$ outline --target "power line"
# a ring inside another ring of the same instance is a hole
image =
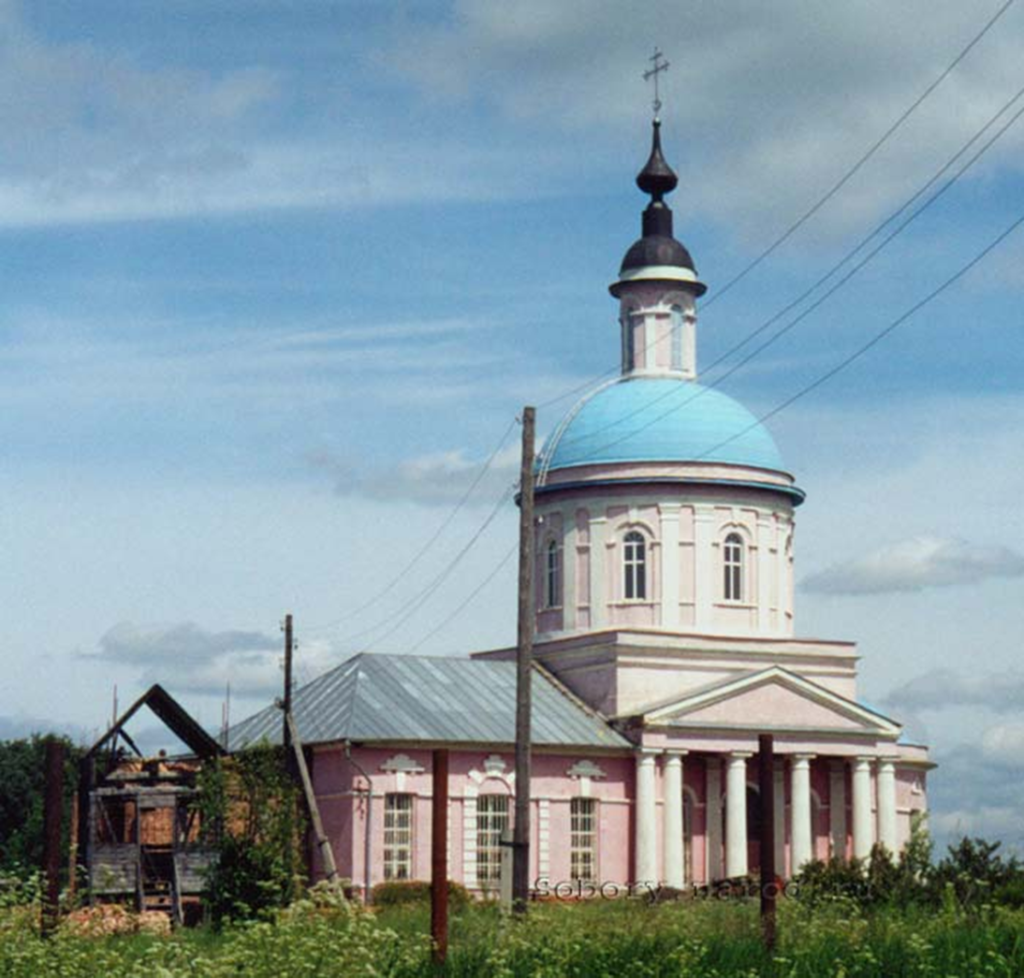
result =
[[[592,439],[645,412],[659,402],[677,398],[680,394],[691,393],[681,404],[675,404],[627,433],[590,451],[597,454],[626,441],[657,423],[675,411],[682,409],[722,383],[819,308],[872,260],[915,220],[939,199],[1024,115],[1022,107],[999,129],[932,195],[916,209],[861,260],[810,305],[748,354],[711,382],[694,392],[683,386],[668,391],[595,431],[576,439],[577,443]],[[916,193],[878,225],[803,293],[712,362],[708,369],[713,369],[802,302],[827,281],[885,227],[902,213],[930,187],[1015,103],[1024,97],[1023,86]]]
[[[841,190],[952,72],[1013,4],[1016,0],[1007,0],[944,70],[839,179],[835,184],[764,250],[714,293],[701,307],[705,311],[736,285],[775,251]],[[619,368],[613,367],[567,390],[557,396],[539,404],[538,411],[550,407],[569,397],[583,392],[593,385],[616,373]],[[652,340],[644,349],[649,349],[657,340]]]
[[[494,568],[467,597],[464,601],[447,616],[434,628],[408,649],[410,654],[416,651],[430,639],[453,621],[478,596],[506,565],[518,548],[517,542],[507,552],[498,564]]]
[[[452,509],[434,532],[396,576],[389,581],[383,588],[356,608],[345,615],[328,623],[307,628],[308,632],[329,630],[350,620],[370,608],[391,592],[410,572],[443,534],[459,514],[492,465],[518,421],[514,418],[504,431],[501,437],[473,480]]]
[[[974,268],[1024,223],[1024,212],[1002,232],[960,269],[884,328],[876,333],[872,338],[825,373],[738,432],[702,453],[698,458],[704,458],[754,429],[826,383],[861,357]]]
[[[944,70],[841,177],[835,184],[764,250],[721,287],[716,290],[714,295],[705,305],[705,309],[726,294],[786,241],[844,187],[849,181],[874,155],[950,74],[1013,4],[1016,0],[1007,0]]]
[[[486,518],[454,557],[418,594],[414,596],[406,610],[395,619],[382,619],[375,624],[343,638],[344,642],[350,642],[373,633],[383,626],[391,624],[390,628],[372,640],[376,642],[383,642],[398,630],[407,621],[432,597],[494,520],[513,494],[514,486],[504,491]]]

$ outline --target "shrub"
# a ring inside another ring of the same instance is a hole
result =
[[[431,885],[429,881],[414,880],[380,882],[372,889],[372,902],[377,907],[391,907],[410,904],[429,903],[431,896]],[[468,906],[472,899],[467,889],[459,883],[449,880],[448,885],[448,902],[451,909],[458,912]]]

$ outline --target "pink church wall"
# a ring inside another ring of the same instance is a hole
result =
[[[383,880],[385,795],[396,792],[413,794],[412,878],[429,879],[432,808],[431,751],[401,747],[371,748],[353,748],[353,759],[370,775],[373,785],[373,805],[371,851],[372,884]],[[333,846],[339,873],[361,888],[365,877],[364,851],[366,824],[365,782],[339,748],[317,751],[313,776],[325,829]],[[583,792],[579,778],[568,777],[568,770],[588,755],[572,753],[554,755],[537,753],[533,758],[531,880],[540,878],[542,849],[547,848],[547,878],[555,883],[571,877],[570,832],[570,800]],[[602,878],[625,882],[630,878],[633,761],[631,756],[604,756],[590,758],[606,775],[590,779],[589,796],[597,800],[599,872]],[[451,750],[449,782],[449,852],[450,878],[462,882],[465,878],[464,842],[467,792],[505,794],[512,798],[513,754],[484,750]],[[380,769],[399,754],[424,770],[400,774]],[[497,756],[505,762],[505,777],[482,777],[485,760]],[[549,839],[541,840],[540,800],[547,800]],[[318,856],[314,862],[315,873],[323,873]]]

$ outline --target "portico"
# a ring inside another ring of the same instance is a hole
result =
[[[756,782],[756,757],[752,751],[707,752],[644,748],[636,752],[637,779],[635,831],[636,881],[678,888],[755,874],[760,864],[758,829],[760,799]],[[776,863],[779,875],[788,878],[813,859],[867,857],[878,842],[895,854],[905,841],[896,830],[900,818],[923,808],[923,800],[914,798],[914,789],[927,763],[916,748],[899,755],[828,756],[798,751],[776,754],[776,788],[772,800],[776,830]],[[850,825],[850,832],[834,833],[836,825]],[[693,797],[701,799],[696,805],[687,803]],[[742,804],[729,803],[738,796]]]

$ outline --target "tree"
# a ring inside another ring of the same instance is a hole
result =
[[[43,852],[44,759],[46,737],[34,734],[31,738],[0,742],[0,871],[9,871],[18,868],[36,868],[41,865]],[[70,840],[72,802],[77,789],[78,763],[84,750],[61,737],[65,748],[63,836],[62,846],[66,857]]]

